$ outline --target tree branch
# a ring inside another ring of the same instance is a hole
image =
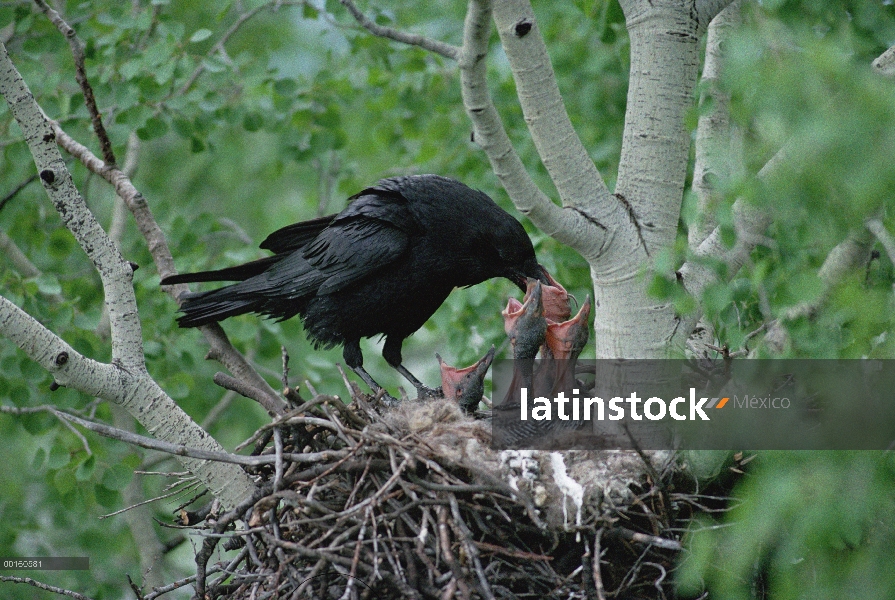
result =
[[[27,577],[23,578],[12,576],[0,576],[0,581],[15,583],[22,583],[30,585],[37,588],[57,594],[73,598],[77,600],[91,600],[91,598],[89,597],[73,591],[46,584]]]
[[[275,1],[259,5],[239,15],[236,20],[213,46],[206,55],[209,58],[217,53],[225,53],[225,44],[245,23],[264,9],[273,6],[277,6],[282,3]],[[190,76],[186,83],[182,86],[176,94],[172,93],[170,97],[176,96],[181,96],[190,90],[197,80],[206,71],[206,65],[204,61],[200,61],[198,65]]]
[[[874,218],[866,221],[865,224],[866,228],[879,240],[889,257],[890,261],[895,262],[895,239],[879,219]]]
[[[147,373],[142,348],[142,335],[132,283],[132,269],[100,226],[77,190],[56,145],[53,129],[8,55],[5,45],[0,44],[0,90],[25,137],[46,190],[66,226],[73,234],[100,274],[110,318],[113,364],[107,365],[83,357],[54,334],[5,298],[0,297],[0,332],[11,339],[34,360],[52,373],[57,383],[122,405],[151,432],[163,438],[187,442],[195,446],[218,450],[220,446],[187,416]],[[235,506],[251,494],[254,485],[240,469],[184,458],[183,463],[226,505]]]
[[[720,260],[728,265],[728,278],[734,277],[747,260],[765,230],[771,224],[771,215],[746,204],[741,198],[734,202],[732,209],[736,241],[733,248],[728,249],[722,238],[721,227],[717,227],[699,246],[693,254],[693,258],[685,263],[678,272],[683,286],[695,298],[700,298],[706,287],[717,280],[716,272],[705,264],[707,258]],[[766,181],[775,177],[786,167],[798,171],[800,166],[810,161],[811,157],[802,152],[790,141],[785,144],[763,167],[755,177],[759,180]],[[694,326],[702,315],[701,311],[697,311],[682,319],[670,341],[674,344],[683,347]],[[799,157],[798,164],[793,160],[795,156]]]
[[[699,221],[691,226],[688,235],[690,248],[695,250],[716,226],[714,211],[721,199],[715,189],[715,181],[730,178],[732,169],[732,163],[739,154],[739,139],[735,140],[729,113],[730,96],[718,86],[718,81],[721,75],[723,60],[722,46],[740,20],[740,3],[735,1],[710,22],[708,30],[702,79],[700,106],[711,103],[710,108],[700,114],[695,139],[695,162],[692,187],[697,197]]]
[[[18,185],[5,196],[0,200],[0,210],[2,210],[7,204],[10,201],[22,190],[28,185],[37,179],[37,174],[33,174]]]
[[[872,62],[872,68],[878,73],[884,76],[891,77],[895,77],[895,46],[892,46],[884,52]]]
[[[110,140],[103,124],[101,115],[96,104],[95,96],[86,74],[84,44],[77,35],[76,31],[72,29],[57,11],[53,9],[43,0],[34,0],[35,3],[68,41],[73,56],[76,73],[76,79],[83,93],[85,104],[91,117],[92,126],[98,139],[105,162],[110,165],[114,165],[116,161]]]
[[[177,456],[247,466],[257,466],[275,463],[279,458],[274,455],[250,456],[239,455],[221,451],[212,451],[151,438],[93,421],[86,420],[64,412],[52,411],[58,418],[67,420],[93,432],[108,438],[118,440],[136,446]],[[283,453],[281,457],[291,461],[306,463],[327,460],[337,460],[347,455],[349,450],[335,450],[312,453]]]
[[[100,275],[102,281],[106,305],[110,313],[113,360],[125,367],[145,370],[141,330],[132,283],[133,270],[110,240],[83,201],[55,144],[53,130],[11,61],[5,47],[0,46],[0,89],[22,131],[33,156],[42,183],[60,216]]]
[[[417,46],[452,60],[458,60],[461,49],[456,46],[415,34],[411,34],[375,23],[363,14],[352,0],[340,0],[341,4],[347,9],[359,24],[374,35],[410,45]]]
[[[145,240],[161,278],[176,273],[171,252],[164,235],[153,215],[145,198],[135,187],[128,176],[116,167],[108,167],[87,148],[69,136],[56,121],[51,121],[57,143],[89,169],[110,183],[133,215],[138,228]],[[219,323],[199,327],[210,347],[208,357],[218,361],[236,377],[246,381],[254,387],[265,391],[263,407],[271,414],[283,414],[286,404],[273,389],[231,344]],[[163,288],[175,299],[189,289],[184,283]]]
[[[24,278],[30,278],[39,276],[41,272],[27,257],[18,247],[15,243],[4,231],[0,230],[0,250],[6,257],[12,267],[17,270]]]
[[[529,0],[495,0],[494,5],[494,22],[512,69],[520,105],[533,140],[542,161],[550,175],[565,206],[585,211],[602,223],[608,222],[614,203],[602,177],[574,129],[563,102],[549,56]]]
[[[465,108],[474,128],[474,140],[485,152],[495,173],[517,208],[545,233],[585,254],[602,232],[584,214],[571,210],[564,210],[552,202],[534,183],[512,145],[489,93],[486,76],[490,15],[490,1],[470,0],[464,27],[464,42],[459,60],[462,96]]]
[[[695,0],[695,9],[700,29],[702,31],[728,6],[735,0]]]

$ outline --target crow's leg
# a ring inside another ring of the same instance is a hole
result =
[[[401,348],[404,338],[387,336],[384,346],[382,354],[388,364],[394,368],[412,384],[417,390],[418,399],[429,397],[441,397],[439,390],[430,388],[420,381],[402,365],[402,361]]]
[[[401,364],[394,368],[402,375],[416,388],[419,400],[427,397],[432,398],[442,397],[440,390],[431,388],[421,382]]]
[[[396,403],[398,401],[381,387],[367,372],[362,365],[363,359],[360,347],[359,340],[353,340],[344,342],[343,353],[343,357],[349,368],[365,382],[374,394],[384,391],[382,397],[386,404]]]

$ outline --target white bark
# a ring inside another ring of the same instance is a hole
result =
[[[679,271],[680,282],[694,298],[700,298],[706,287],[718,279],[714,270],[706,266],[705,258],[719,259],[727,264],[728,277],[732,278],[746,262],[751,252],[759,241],[763,239],[762,235],[771,222],[770,213],[759,211],[739,199],[733,203],[734,227],[737,239],[732,249],[727,247],[722,240],[720,227],[716,228],[699,246],[694,253],[694,259],[685,263]],[[797,171],[800,165],[810,163],[811,157],[793,147],[793,143],[787,143],[764,166],[757,175],[758,180],[770,180],[786,168]],[[683,348],[687,337],[702,315],[701,310],[681,319],[680,324],[674,334],[673,344],[678,348]],[[793,160],[795,156],[799,157],[798,161]]]
[[[601,236],[605,235],[585,212],[578,210],[560,208],[537,187],[525,169],[508,136],[490,96],[486,79],[488,43],[490,29],[491,3],[486,0],[470,0],[468,7],[464,30],[464,43],[460,54],[461,86],[464,105],[474,127],[474,139],[485,152],[493,169],[516,207],[544,232],[584,254],[601,245]]]
[[[624,226],[615,228],[611,243],[598,262],[591,265],[595,296],[594,306],[596,358],[661,358],[667,355],[668,343],[678,324],[672,306],[648,297],[645,290],[645,278],[640,275],[641,265],[658,251],[674,244],[686,176],[690,138],[684,122],[685,111],[692,105],[698,65],[697,23],[691,6],[672,1],[622,0],[631,45],[631,66],[625,126],[616,195],[616,211]]]
[[[895,45],[889,48],[876,59],[873,61],[872,66],[875,71],[884,76],[889,77],[895,77]]]
[[[880,220],[875,218],[873,219],[868,219],[865,224],[868,230],[880,241],[889,257],[890,261],[895,262],[895,237],[888,231]]]
[[[62,340],[5,298],[0,297],[0,333],[9,338],[32,358],[53,374],[57,383],[122,405],[152,434],[163,440],[201,449],[221,450],[220,446],[187,416],[147,373],[142,348],[142,334],[132,284],[132,269],[91,213],[78,192],[56,146],[53,127],[40,109],[9,57],[4,45],[0,44],[0,90],[23,133],[34,158],[42,183],[65,224],[93,263],[101,277],[111,326],[112,364],[99,363],[77,353]],[[181,458],[185,467],[195,474],[225,506],[234,506],[249,497],[254,487],[245,472],[233,465]]]
[[[598,207],[610,204],[610,194],[600,174],[574,129],[565,108],[551,63],[532,8],[529,0],[495,0],[494,5],[494,21],[504,49],[509,60],[516,86],[518,99],[532,138],[541,159],[556,187],[564,206],[581,209],[599,220],[604,220]]]
[[[702,30],[720,13],[728,6],[732,3],[732,0],[695,0],[694,7],[700,30]]]
[[[164,235],[154,218],[145,198],[134,186],[128,176],[116,167],[107,165],[84,146],[73,139],[56,122],[51,122],[57,143],[75,157],[91,171],[101,176],[112,185],[133,215],[137,226],[146,243],[161,277],[176,274],[171,253]],[[231,344],[219,324],[213,323],[199,328],[210,347],[207,358],[219,361],[237,378],[253,388],[260,404],[271,414],[284,414],[286,404],[269,385]],[[189,288],[185,283],[166,288],[175,299]]]
[[[708,28],[704,63],[702,75],[702,92],[699,105],[704,108],[698,123],[695,141],[695,161],[692,187],[697,197],[698,222],[692,224],[688,233],[690,248],[695,249],[715,228],[714,212],[722,199],[714,186],[717,181],[729,179],[733,173],[735,157],[740,155],[739,148],[740,136],[733,134],[729,116],[730,95],[719,88],[718,81],[722,73],[723,59],[723,45],[730,33],[740,22],[740,1],[731,4],[712,21]]]

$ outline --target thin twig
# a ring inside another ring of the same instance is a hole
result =
[[[462,517],[456,497],[449,493],[448,497],[454,522],[461,535],[462,541],[467,555],[472,558],[473,564],[481,587],[481,591],[485,598],[491,600],[495,600],[495,598],[481,564],[478,548],[472,542],[472,533],[466,525]]]
[[[602,578],[602,574],[600,562],[602,552],[601,543],[601,539],[604,532],[604,528],[600,528],[595,535],[593,553],[593,565],[592,572],[598,600],[606,600],[605,590]]]
[[[222,452],[218,452],[192,448],[146,437],[96,422],[88,421],[54,409],[54,414],[101,435],[137,446],[178,456],[250,466],[258,466],[268,464],[275,464],[277,457],[272,455],[258,456],[244,456]],[[316,453],[306,454],[284,453],[283,458],[297,462],[317,462],[321,460],[330,460],[344,457],[349,451],[335,450]]]
[[[390,27],[379,25],[364,15],[352,0],[340,0],[341,4],[346,8],[360,25],[376,36],[393,40],[402,43],[419,47],[452,60],[458,60],[461,51],[459,47],[416,34],[407,33]]]
[[[261,11],[267,8],[276,7],[285,3],[274,0],[270,2],[260,5],[240,15],[236,20],[206,54],[206,59],[211,58],[215,54],[220,53],[226,56],[225,45],[234,34],[249,20],[255,16]],[[201,75],[205,72],[207,61],[202,59],[184,85],[176,92],[171,94],[171,97],[178,96],[182,96],[189,91]]]
[[[92,126],[99,141],[104,161],[109,166],[114,166],[116,162],[111,143],[102,121],[101,115],[97,107],[94,92],[87,78],[85,63],[84,45],[74,29],[69,25],[57,11],[53,9],[43,0],[34,0],[36,4],[63,35],[67,40],[73,56],[76,72],[76,79],[83,93],[85,104],[91,117]]]
[[[123,513],[141,506],[165,499],[182,494],[190,487],[197,487],[199,484],[198,480],[193,479],[186,482],[189,487],[182,489],[177,489],[168,493],[154,497],[126,507],[116,511],[99,516],[98,519],[100,520],[116,516]]]
[[[895,239],[879,219],[868,219],[865,224],[868,230],[880,241],[889,257],[890,261],[895,262]]]
[[[11,576],[0,576],[0,581],[16,583],[23,583],[48,591],[80,600],[92,600],[92,599],[79,593],[43,583],[30,578],[23,578]]]
[[[31,183],[35,181],[38,175],[35,173],[20,183],[12,190],[5,196],[0,200],[0,211],[4,208],[8,202],[12,200],[16,195]]]
[[[678,541],[633,531],[623,527],[615,527],[610,530],[610,532],[624,538],[635,542],[653,545],[665,549],[678,551],[682,550],[682,544]]]
[[[109,167],[86,147],[75,140],[62,129],[58,122],[50,121],[57,143],[70,154],[80,161],[88,170],[101,176],[114,187],[117,194],[123,200],[134,217],[137,226],[146,243],[160,276],[176,274],[172,255],[166,239],[146,200],[124,172],[113,166]],[[213,323],[199,328],[210,345],[208,357],[217,360],[238,378],[252,382],[259,389],[264,391],[262,406],[273,414],[282,414],[285,410],[285,403],[248,362],[232,345],[220,325]],[[189,288],[184,284],[167,287],[167,292],[176,299]]]

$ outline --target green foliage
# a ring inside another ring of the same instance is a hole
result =
[[[773,599],[808,598],[890,598],[895,587],[895,572],[891,568],[892,555],[891,542],[895,529],[895,465],[891,454],[869,452],[781,453],[766,452],[760,454],[755,468],[738,488],[739,505],[723,519],[723,525],[707,518],[693,522],[687,537],[691,554],[683,560],[677,582],[682,596],[694,597],[707,587],[713,597],[734,600],[756,598],[756,591]]]
[[[892,230],[892,191],[895,187],[895,167],[890,158],[895,150],[895,88],[870,70],[869,63],[893,42],[895,12],[891,5],[875,2],[768,2],[748,8],[745,25],[731,39],[722,83],[732,96],[731,112],[737,127],[745,134],[746,175],[715,182],[727,201],[715,212],[719,224],[730,224],[730,204],[739,197],[772,216],[772,224],[750,263],[728,284],[709,285],[700,302],[721,341],[733,349],[748,347],[768,356],[759,338],[748,343],[744,336],[768,320],[803,305],[814,305],[817,310],[783,321],[790,340],[784,356],[819,358],[891,357],[893,260],[864,230],[864,219],[876,215]],[[878,453],[761,453],[754,468],[733,491],[737,507],[724,518],[695,521],[688,536],[689,554],[683,557],[677,583],[683,597],[696,597],[705,591],[716,598],[890,598],[895,590],[890,542],[895,524],[891,456]],[[817,274],[833,248],[849,235],[864,237],[876,251],[861,268],[828,290]],[[752,177],[785,143],[791,150],[792,162],[802,166],[760,183]],[[681,313],[697,309],[678,287],[652,285],[657,294],[673,299]],[[658,265],[665,276],[688,257],[685,243]],[[705,263],[722,277],[727,275],[721,263]],[[684,224],[692,223],[697,215],[684,211]],[[734,242],[736,233],[729,228],[728,245]]]
[[[892,232],[892,191],[895,187],[895,166],[890,158],[895,152],[895,86],[870,70],[870,62],[888,46],[895,31],[895,8],[874,2],[846,2],[822,3],[781,2],[748,7],[744,25],[736,30],[728,45],[721,85],[732,95],[731,112],[735,126],[745,137],[745,173],[712,181],[725,198],[714,214],[728,248],[737,240],[730,208],[737,197],[771,216],[772,224],[751,260],[732,282],[707,286],[697,304],[673,280],[673,272],[686,260],[692,260],[684,240],[654,262],[653,294],[671,300],[681,314],[703,309],[721,341],[734,350],[743,347],[746,335],[772,318],[801,313],[796,308],[813,304],[821,309],[784,322],[790,340],[784,357],[893,357],[888,340],[893,325],[891,291],[894,277],[892,259],[865,229],[864,220],[877,215]],[[817,274],[832,250],[850,235],[862,238],[878,251],[867,259],[866,267],[828,290]],[[754,175],[785,145],[792,168],[779,169],[775,177],[758,180]],[[694,197],[688,196],[682,214],[684,229],[697,220]],[[714,259],[698,259],[726,282],[726,265]],[[763,355],[767,352],[761,343],[751,343]]]
[[[427,171],[450,175],[481,189],[514,213],[479,148],[470,141],[470,124],[462,108],[456,65],[422,50],[373,37],[357,28],[337,1],[261,9],[218,46],[243,13],[263,3],[118,2],[97,0],[59,3],[59,9],[86,43],[87,71],[120,163],[133,132],[140,144],[135,180],[164,230],[180,271],[216,268],[264,256],[255,245],[280,226],[344,208],[345,198],[384,176]],[[893,87],[869,71],[868,63],[894,40],[892,3],[865,1],[818,3],[783,0],[749,5],[746,23],[731,41],[722,85],[732,94],[732,117],[746,138],[746,175],[714,182],[725,198],[714,214],[728,246],[736,241],[730,205],[738,196],[773,214],[769,240],[730,284],[710,286],[698,300],[684,294],[673,273],[688,257],[686,229],[698,217],[692,195],[686,196],[679,243],[656,256],[649,288],[685,315],[701,307],[721,340],[736,349],[769,316],[818,298],[824,292],[816,273],[831,249],[875,212],[892,232],[891,190],[895,189]],[[745,502],[730,519],[744,526],[692,533],[692,553],[683,567],[682,590],[696,590],[707,584],[722,597],[740,597],[757,571],[779,597],[852,597],[863,581],[870,597],[883,597],[895,587],[885,569],[883,535],[891,535],[891,460],[871,455],[770,455],[736,492]],[[87,444],[47,412],[0,416],[0,453],[9,459],[0,474],[0,554],[91,555],[91,573],[63,572],[50,582],[98,598],[120,598],[125,572],[139,581],[137,549],[121,516],[99,521],[97,516],[123,508],[127,485],[140,485],[148,498],[164,485],[132,474],[149,459],[130,447],[87,435]],[[620,7],[615,0],[577,0],[571,3],[533,3],[572,122],[611,188],[617,172],[627,88],[628,44]],[[36,183],[31,183],[0,210],[0,224],[42,274],[28,279],[12,268],[0,271],[1,293],[92,359],[110,361],[99,278]],[[143,239],[129,220],[119,246],[140,268],[134,277],[149,372],[199,422],[225,394],[210,381],[219,367],[203,359],[207,349],[199,333],[175,327],[175,302],[159,291],[159,278]],[[893,356],[892,262],[884,251],[861,273],[828,290],[821,312],[786,322],[792,357]],[[44,110],[78,140],[97,151],[66,42],[45,17],[23,2],[0,5],[0,25],[15,23],[8,50]],[[430,385],[438,385],[436,350],[452,365],[466,366],[506,339],[499,312],[515,289],[503,280],[455,292],[429,323],[404,345],[408,367]],[[314,351],[297,320],[277,323],[247,316],[227,320],[225,330],[275,387],[279,387],[282,344],[290,351],[291,383],[335,394],[345,393],[334,370],[340,351]],[[112,421],[112,409],[64,388],[50,393],[51,378],[9,343],[0,342],[0,403],[27,408],[49,403]],[[465,5],[397,1],[362,6],[378,22],[459,45]],[[492,94],[512,140],[541,189],[553,188],[527,134],[510,72],[495,38],[489,71]],[[527,224],[540,260],[581,301],[593,289],[585,261]],[[33,162],[4,104],[0,104],[0,197],[32,176]],[[268,418],[256,404],[238,397],[208,431],[231,448]],[[111,223],[114,193],[71,160],[75,181],[102,224]],[[787,139],[805,159],[806,168],[758,185],[752,177]],[[404,385],[382,361],[374,340],[365,344],[367,370],[388,388]],[[702,456],[700,475],[713,476],[723,457]],[[159,520],[168,520],[178,498],[153,505]],[[6,586],[3,598],[31,598],[31,590]],[[194,565],[171,563],[167,575],[185,575]],[[706,266],[726,276],[723,262],[707,261]]]
[[[243,13],[263,3],[119,3],[99,1],[62,3],[58,8],[85,42],[86,67],[118,160],[123,163],[131,133],[140,143],[135,181],[165,232],[178,268],[184,271],[222,267],[266,255],[255,247],[269,232],[291,222],[343,209],[347,197],[384,176],[431,172],[455,176],[486,192],[512,211],[483,154],[470,140],[470,126],[462,107],[456,65],[424,51],[373,37],[357,28],[338,3],[261,9],[225,41],[226,56],[214,49]],[[87,434],[90,455],[79,438],[46,412],[0,417],[4,456],[18,456],[25,468],[0,469],[0,554],[91,555],[91,574],[67,573],[48,582],[98,598],[119,597],[125,570],[138,580],[136,552],[123,517],[97,521],[98,515],[122,508],[131,473],[146,459],[130,448]],[[98,277],[36,182],[31,183],[0,210],[0,225],[42,273],[26,279],[13,269],[0,270],[1,292],[91,359],[111,360],[107,334],[101,330],[103,296]],[[613,40],[582,82],[574,72],[580,57],[610,33],[623,32],[618,15],[593,5],[603,18],[598,32],[578,13],[568,14],[560,7],[537,7],[549,38],[576,33],[556,48],[562,76],[568,81],[570,112],[600,167],[615,173],[625,93],[624,35]],[[149,372],[199,422],[225,394],[210,381],[220,367],[203,359],[207,348],[199,333],[175,327],[175,303],[162,292],[145,243],[130,220],[119,243],[126,258],[141,265],[134,278]],[[98,155],[67,43],[47,19],[26,3],[0,5],[0,24],[15,22],[15,33],[6,46],[44,111]],[[436,350],[451,364],[466,366],[506,339],[499,313],[515,289],[508,282],[492,282],[453,294],[428,325],[404,345],[408,367],[431,385],[438,385]],[[277,389],[283,344],[291,354],[291,381],[303,389],[305,379],[321,392],[345,394],[334,365],[342,360],[340,350],[314,351],[297,320],[277,323],[245,315],[224,324],[235,346],[247,354]],[[0,397],[4,405],[28,407],[49,403],[111,419],[110,409],[63,388],[50,394],[51,377],[10,344],[0,342]],[[464,7],[409,3],[363,9],[379,22],[460,44]],[[1,195],[33,174],[33,162],[3,102],[0,106]],[[590,288],[589,274],[582,260],[527,225],[543,262],[582,300]],[[238,397],[208,430],[227,448],[239,443],[268,418],[256,404]],[[518,109],[507,64],[501,63],[490,73],[507,126],[531,165],[539,164]],[[71,160],[75,182],[102,224],[111,223],[114,193]],[[406,385],[383,363],[375,340],[366,344],[366,368],[388,388]],[[178,498],[155,504],[156,517],[167,522]],[[4,598],[30,598],[30,590],[4,586]],[[162,481],[140,481],[148,496],[161,493]],[[191,563],[174,566],[170,579],[189,573]],[[545,172],[538,166],[537,178],[550,188]]]

